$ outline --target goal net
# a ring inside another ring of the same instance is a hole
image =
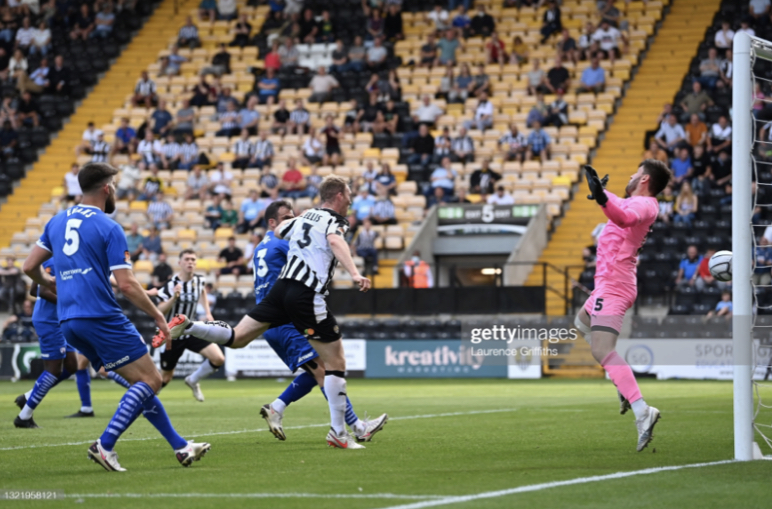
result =
[[[762,454],[772,454],[772,368],[769,363],[772,350],[772,282],[758,263],[765,263],[762,256],[767,249],[765,235],[767,224],[772,222],[772,175],[772,151],[772,99],[766,99],[755,90],[772,94],[772,43],[738,32],[733,42],[732,135],[732,235],[733,269],[732,299],[733,303],[734,415],[735,459],[748,460],[760,458]]]

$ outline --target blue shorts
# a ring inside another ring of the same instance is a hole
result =
[[[41,355],[44,361],[55,360],[60,360],[66,357],[67,352],[77,352],[77,350],[69,345],[66,340],[58,323],[44,322],[33,321],[33,325],[38,336]]]
[[[317,353],[302,334],[300,334],[293,324],[289,324],[270,329],[263,334],[263,337],[292,372],[294,372],[302,365],[318,357]]]
[[[61,323],[61,329],[68,343],[75,348],[91,362],[96,371],[103,366],[109,371],[130,364],[148,353],[147,345],[134,326],[124,315],[104,318],[75,318],[67,320]]]

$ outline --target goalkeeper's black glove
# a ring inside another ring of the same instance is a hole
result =
[[[605,193],[604,189],[610,177],[606,174],[602,179],[598,177],[596,170],[591,165],[585,165],[584,168],[586,174],[588,185],[590,189],[590,194],[586,197],[590,200],[595,200],[600,205],[605,207],[606,203],[608,202],[608,198]]]

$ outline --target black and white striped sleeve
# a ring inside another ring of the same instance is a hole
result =
[[[173,289],[174,281],[170,279],[163,287],[159,288],[157,295],[159,299],[163,302],[170,300],[173,294]]]
[[[281,226],[276,231],[277,236],[281,239],[287,239],[295,223],[298,218],[294,218],[287,221],[285,225]]]
[[[348,223],[344,220],[338,219],[334,217],[331,217],[326,228],[325,236],[334,235],[344,237],[348,230]]]

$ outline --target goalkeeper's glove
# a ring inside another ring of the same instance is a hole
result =
[[[588,185],[590,189],[590,194],[586,197],[590,200],[595,200],[600,205],[605,207],[606,203],[608,202],[608,198],[605,193],[604,189],[610,177],[606,174],[602,179],[598,177],[596,170],[591,165],[585,165],[584,168],[586,174]]]

